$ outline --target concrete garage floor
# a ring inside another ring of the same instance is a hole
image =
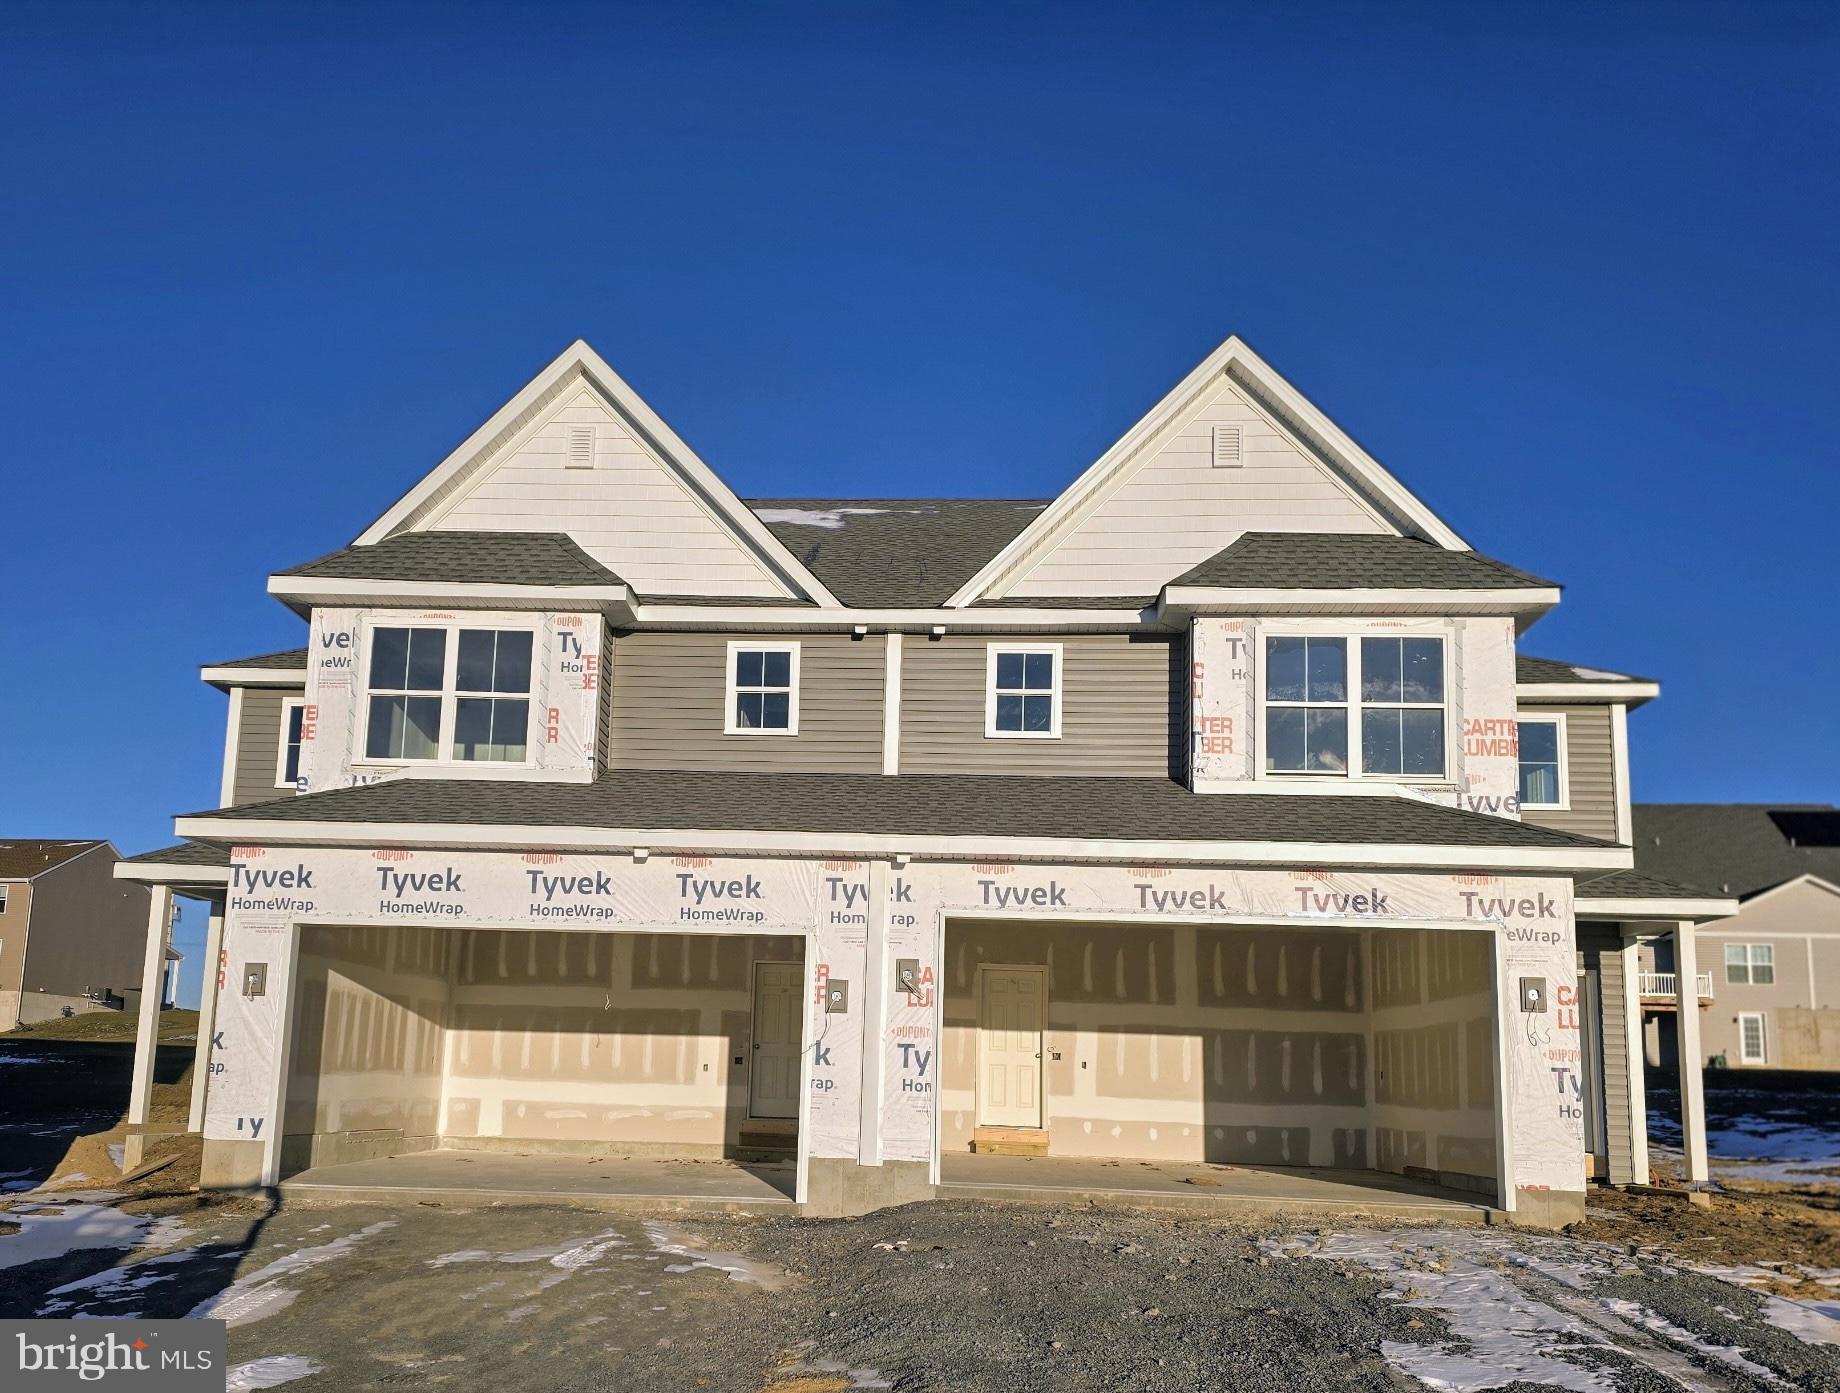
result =
[[[308,1169],[284,1181],[281,1188],[287,1201],[312,1203],[369,1201],[412,1202],[422,1199],[483,1204],[565,1204],[577,1208],[706,1207],[747,1210],[791,1205],[797,1175],[792,1162],[751,1163],[675,1158],[595,1158],[441,1149]]]
[[[1095,1158],[999,1156],[951,1153],[941,1159],[942,1199],[991,1199],[1061,1204],[1114,1201],[1150,1208],[1211,1211],[1223,1215],[1337,1214],[1462,1224],[1483,1222],[1489,1208],[1483,1200],[1379,1172],[1329,1169],[1258,1169],[1235,1166]]]

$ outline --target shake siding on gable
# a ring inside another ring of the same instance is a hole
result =
[[[1325,464],[1299,448],[1231,385],[1221,381],[1208,402],[1171,436],[1152,446],[1154,454],[1077,527],[1034,563],[1008,593],[1013,596],[1150,595],[1176,576],[1224,548],[1246,531],[1293,531],[1378,534],[1393,531]],[[1212,427],[1217,424],[1239,425],[1243,434],[1244,465],[1216,468],[1212,455]]]
[[[1064,634],[1051,637],[1062,646],[1062,734],[1060,739],[1010,739],[986,737],[986,653],[992,640],[979,636],[909,637],[903,650],[900,770],[901,774],[954,774],[1158,776],[1180,763],[1171,747],[1183,741],[1180,643],[1161,636],[1143,639],[1121,634]]]
[[[742,771],[879,773],[881,769],[884,647],[880,637],[855,640],[848,635],[800,634],[800,710],[798,735],[724,735],[727,643],[747,640],[745,634],[647,631],[620,634],[612,640],[611,679],[610,766],[627,768]]]
[[[1562,831],[1613,840],[1617,837],[1615,771],[1610,712],[1608,706],[1537,706],[1522,704],[1520,709],[1525,715],[1562,714],[1566,717],[1566,747],[1569,787],[1569,809],[1564,811],[1529,809],[1523,811],[1524,821]]]
[[[438,530],[533,531],[564,532],[644,596],[685,594],[784,597],[789,593],[742,543],[738,542],[633,431],[584,386],[478,472],[428,525]],[[568,467],[571,427],[593,430],[593,467]]]
[[[303,696],[301,689],[252,688],[243,691],[232,799],[233,805],[273,799],[288,796],[288,790],[277,788],[276,779],[281,737],[281,718],[284,699]]]

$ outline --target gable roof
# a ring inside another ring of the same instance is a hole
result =
[[[292,671],[305,669],[308,650],[304,647],[297,648],[205,665],[213,669],[246,669],[254,671],[283,670]]]
[[[1818,804],[1637,804],[1633,806],[1635,868],[1746,898],[1807,874],[1840,885],[1840,807]]]
[[[1493,589],[1558,588],[1551,582],[1472,551],[1454,551],[1419,539],[1400,536],[1290,532],[1251,532],[1169,583],[1173,586],[1276,589]]]
[[[440,501],[574,382],[586,383],[624,418],[665,463],[680,484],[705,507],[712,518],[765,567],[790,595],[802,595],[825,606],[837,603],[826,587],[743,505],[733,492],[609,364],[585,342],[577,339],[354,540],[354,546],[367,546],[419,525]]]
[[[1282,417],[1285,428],[1335,460],[1402,530],[1420,535],[1443,547],[1462,551],[1468,544],[1426,505],[1235,335],[1221,344],[1070,485],[1042,514],[948,599],[948,605],[958,607],[976,603],[1014,579],[1017,566],[1089,513],[1112,485],[1143,463],[1144,447],[1194,403],[1198,396],[1223,377],[1248,391]]]
[[[487,584],[554,587],[565,586],[624,585],[622,579],[586,553],[573,539],[562,533],[459,531],[398,533],[373,544],[346,547],[278,574],[298,577],[465,584]]]
[[[75,840],[14,839],[0,842],[0,880],[28,880],[77,858],[89,851],[109,844],[99,839]]]

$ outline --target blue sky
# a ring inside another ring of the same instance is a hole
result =
[[[1566,603],[1529,635],[1527,650],[1661,677],[1665,696],[1631,719],[1638,798],[1833,800],[1840,791],[1835,524],[1840,511],[1840,241],[1840,10],[1830,5],[590,6],[40,6],[16,0],[0,11],[0,395],[5,402],[0,834],[110,837],[129,853],[170,841],[170,814],[215,802],[225,699],[196,681],[198,664],[299,643],[302,624],[262,593],[265,574],[342,545],[574,336],[588,338],[742,494],[1053,494],[1226,334],[1237,331],[1484,551],[1567,583]],[[179,939],[199,964],[195,908]]]

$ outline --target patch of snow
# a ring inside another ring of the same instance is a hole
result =
[[[1572,672],[1578,677],[1589,680],[1616,681],[1628,680],[1626,674],[1576,665],[1571,665]]]
[[[1621,1298],[1603,1298],[1603,1305],[1613,1313],[1674,1343],[1687,1345],[1699,1352],[1773,1385],[1783,1387],[1794,1387],[1773,1371],[1745,1357],[1742,1351],[1732,1347],[1713,1343],[1695,1333],[1673,1323],[1639,1303]]]
[[[28,1055],[15,1055],[0,1053],[0,1066],[11,1065],[35,1065],[47,1062],[44,1057]]]
[[[613,1229],[583,1239],[572,1240],[515,1251],[463,1250],[440,1255],[427,1261],[428,1266],[439,1267],[461,1263],[490,1262],[521,1264],[544,1262],[554,1270],[544,1274],[538,1281],[538,1291],[545,1291],[604,1258],[611,1249],[626,1245]],[[499,1284],[488,1284],[482,1291]]]
[[[62,1202],[14,1208],[6,1217],[22,1226],[18,1232],[0,1237],[0,1270],[57,1257],[74,1251],[97,1249],[131,1249],[138,1246],[168,1247],[182,1241],[191,1234],[177,1219],[128,1214],[105,1204]]]
[[[739,1254],[704,1250],[692,1246],[686,1241],[688,1236],[662,1223],[648,1222],[643,1225],[647,1236],[659,1253],[691,1259],[686,1263],[668,1264],[665,1270],[671,1272],[686,1272],[704,1268],[725,1272],[732,1280],[754,1283],[770,1291],[786,1286],[787,1274],[781,1270]]]
[[[233,1282],[223,1291],[199,1304],[187,1314],[190,1319],[223,1319],[232,1328],[259,1320],[288,1307],[299,1293],[281,1284],[283,1279],[346,1255],[363,1239],[396,1226],[396,1221],[385,1219],[325,1244],[298,1249]]]
[[[755,514],[762,522],[812,526],[833,530],[844,528],[847,516],[884,514],[892,510],[884,508],[847,507],[834,509],[813,510],[790,508],[769,508],[755,510]],[[917,513],[922,510],[904,510]]]
[[[226,1376],[226,1393],[239,1393],[270,1388],[323,1372],[324,1366],[310,1358],[298,1355],[280,1355],[260,1358],[228,1368]]]
[[[110,1143],[106,1148],[111,1162],[119,1174],[125,1170],[125,1143]]]
[[[179,1275],[175,1267],[193,1260],[197,1254],[189,1250],[151,1258],[132,1264],[110,1268],[52,1289],[47,1295],[52,1298],[69,1298],[49,1300],[38,1308],[39,1317],[74,1318],[87,1314],[93,1304],[117,1300],[125,1295],[142,1291],[172,1280]]]

